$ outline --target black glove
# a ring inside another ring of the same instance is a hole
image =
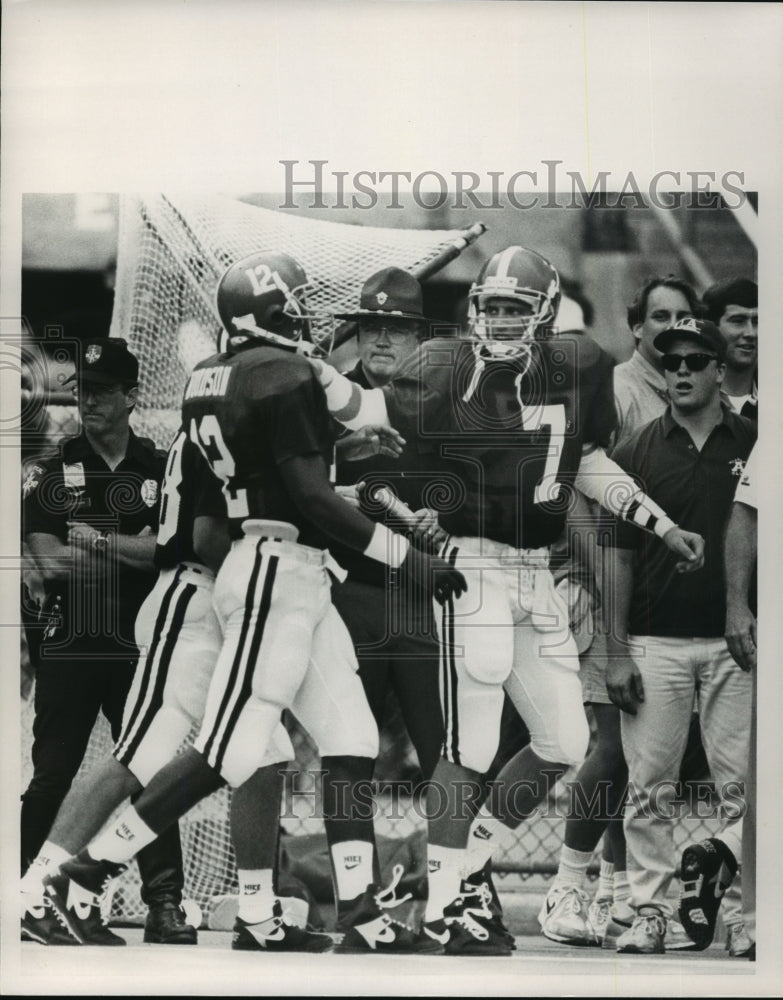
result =
[[[428,554],[411,545],[405,558],[400,567],[400,571],[406,574],[410,580],[419,586],[431,586],[433,595],[439,604],[444,604],[453,597],[459,598],[467,589],[467,583],[462,573],[438,556]]]

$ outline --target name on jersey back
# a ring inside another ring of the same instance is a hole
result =
[[[185,399],[190,399],[197,396],[224,396],[227,392],[229,380],[233,369],[223,366],[214,366],[194,371],[191,376],[185,391]]]

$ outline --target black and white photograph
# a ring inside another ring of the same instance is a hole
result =
[[[94,0],[24,0],[4,5],[0,417],[3,694],[1,991],[10,995],[775,996],[781,983],[780,730],[779,623],[781,350],[758,326],[780,310],[783,11],[780,4],[241,0],[102,4]]]

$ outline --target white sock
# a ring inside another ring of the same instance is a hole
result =
[[[442,918],[444,908],[455,899],[459,894],[467,854],[463,848],[452,848],[429,844],[427,849],[428,869],[428,897],[424,918],[427,923]]]
[[[569,848],[564,844],[561,849],[561,854],[557,873],[552,888],[583,888],[586,878],[587,869],[592,858],[594,852],[584,852]]]
[[[275,898],[273,887],[273,869],[249,870],[238,869],[239,897],[238,916],[247,923],[259,923],[273,916],[273,909]]]
[[[128,806],[113,824],[96,836],[88,846],[88,852],[91,858],[116,862],[128,862],[144,847],[156,839],[157,835],[140,817],[133,806]]]
[[[29,867],[21,882],[21,891],[38,897],[42,896],[42,881],[48,875],[56,872],[60,865],[71,856],[67,850],[47,840],[42,846],[38,854]]]
[[[508,842],[514,832],[491,814],[484,805],[479,811],[471,825],[467,846],[467,855],[465,864],[467,872],[471,874],[480,870],[492,856],[495,850]]]
[[[613,897],[615,902],[626,902],[631,906],[632,898],[632,894],[629,880],[626,871],[615,871],[613,877]]]
[[[602,859],[600,866],[600,873],[596,899],[609,900],[613,900],[613,885],[614,863]]]
[[[373,880],[373,843],[368,841],[353,840],[336,843],[332,846],[331,851],[338,901],[345,902],[355,899],[362,894]]]

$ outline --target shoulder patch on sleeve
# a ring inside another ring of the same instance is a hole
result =
[[[46,470],[40,465],[34,464],[28,471],[23,484],[23,497],[26,498],[37,488]]]

